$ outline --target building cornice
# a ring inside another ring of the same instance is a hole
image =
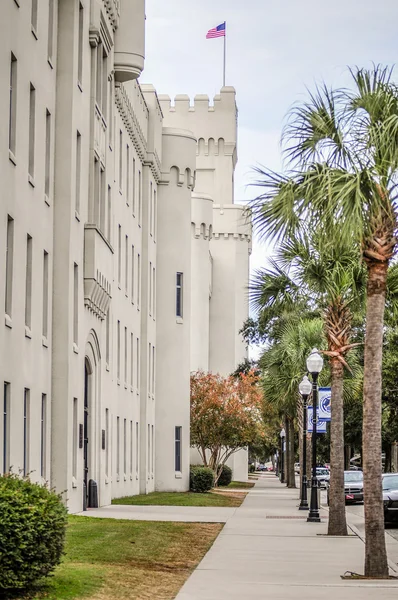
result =
[[[147,161],[146,143],[146,139],[135,113],[134,109],[126,92],[122,84],[116,82],[115,91],[115,101],[124,124],[132,140],[138,155],[143,162]]]

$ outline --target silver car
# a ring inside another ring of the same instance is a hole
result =
[[[392,523],[398,521],[398,473],[387,473],[383,474],[382,481],[383,495],[384,515],[384,519],[385,523]]]
[[[363,502],[364,498],[363,491],[363,471],[344,471],[344,483],[345,503],[348,504],[348,503]],[[327,503],[329,506],[329,484],[327,487]]]

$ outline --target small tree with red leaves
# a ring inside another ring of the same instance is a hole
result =
[[[262,396],[258,383],[258,376],[252,371],[246,374],[241,374],[237,377],[231,376],[224,377],[220,375],[199,371],[191,374],[191,445],[197,448],[199,452],[204,465],[214,469],[216,485],[224,465],[229,457],[241,448],[245,447],[257,439],[262,430],[261,404]]]

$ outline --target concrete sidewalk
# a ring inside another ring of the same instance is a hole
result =
[[[95,509],[91,509],[77,514],[81,516],[103,518],[109,518],[133,520],[160,521],[183,522],[226,523],[235,513],[238,508],[230,507],[202,507],[168,506],[150,505],[146,506],[132,505],[111,505]]]
[[[322,523],[306,523],[307,512],[298,511],[298,490],[288,490],[272,473],[261,476],[242,504],[228,521],[213,546],[177,595],[176,600],[302,600],[359,600],[396,600],[398,593],[398,581],[390,580],[384,581],[342,580],[341,576],[347,571],[363,573],[364,545],[361,539],[354,535],[343,538],[333,538],[325,536],[327,529],[327,511],[321,509]]]

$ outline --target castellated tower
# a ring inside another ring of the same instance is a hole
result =
[[[158,243],[161,250],[158,254],[157,263],[158,268],[157,285],[157,351],[163,360],[157,362],[156,434],[158,449],[156,453],[156,490],[161,491],[186,491],[189,487],[189,452],[175,453],[175,446],[185,449],[189,448],[190,438],[190,380],[191,268],[191,193],[193,188],[196,157],[196,140],[191,132],[181,129],[164,127],[162,138],[162,172],[159,184],[158,223]]]
[[[234,172],[237,161],[237,111],[234,87],[223,87],[211,106],[207,95],[196,95],[192,106],[187,95],[177,95],[173,105],[169,96],[159,96],[166,126],[186,128],[193,132],[198,141],[196,149],[196,173],[195,192],[192,196],[192,309],[191,370],[203,369],[224,374],[230,374],[248,353],[238,332],[248,315],[247,287],[251,241],[251,226],[246,222],[242,205],[234,204]]]

